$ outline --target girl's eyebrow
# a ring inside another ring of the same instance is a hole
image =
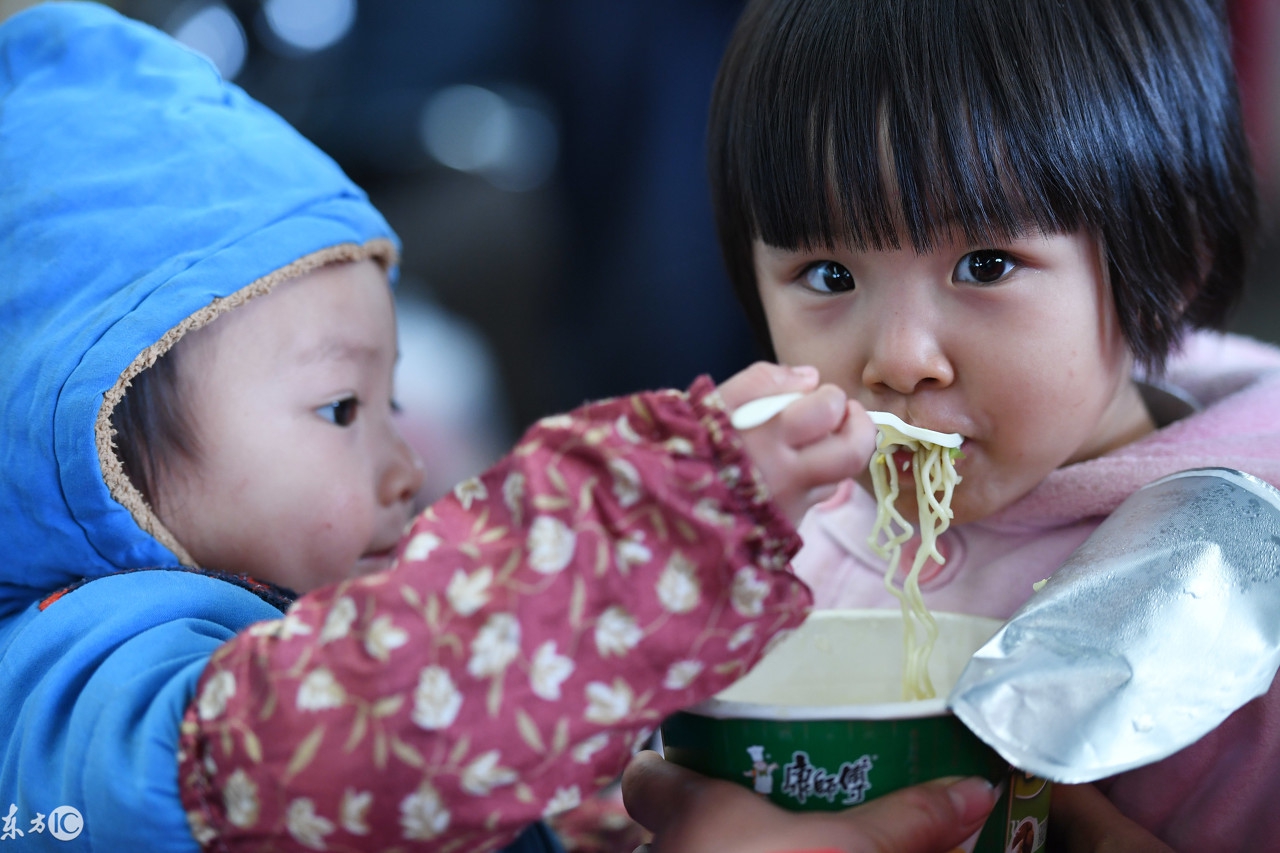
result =
[[[796,255],[805,254],[822,254],[836,250],[830,247],[822,246],[814,246],[808,247],[801,245],[793,247],[776,246],[757,240],[757,251],[771,258],[785,258]]]
[[[800,257],[810,254],[802,247],[788,248],[773,246],[757,240],[753,253],[754,261],[773,267],[778,267],[795,263]]]
[[[377,347],[349,340],[337,338],[329,338],[316,345],[302,350],[299,355],[299,362],[304,363],[324,362],[328,361],[369,362],[377,361],[381,356],[381,350]]]

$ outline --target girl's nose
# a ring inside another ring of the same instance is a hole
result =
[[[379,485],[379,499],[386,505],[411,502],[424,482],[424,464],[417,452],[403,439],[398,430],[393,428],[391,455],[383,471]]]
[[[868,389],[878,392],[893,392],[906,395],[931,388],[944,388],[954,381],[954,368],[930,319],[926,316],[907,314],[892,317],[871,332],[871,349],[862,373],[862,381]]]

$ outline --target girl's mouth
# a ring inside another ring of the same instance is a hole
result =
[[[900,477],[908,475],[912,472],[914,456],[914,451],[898,445],[893,451],[890,458],[891,463],[899,473]],[[952,460],[952,464],[958,466],[961,459],[965,457],[964,444],[960,447],[952,448],[946,447],[942,448],[942,452],[950,454]]]

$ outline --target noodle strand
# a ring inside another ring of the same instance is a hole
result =
[[[952,449],[903,435],[890,426],[881,425],[870,466],[870,473],[877,503],[876,519],[869,540],[871,547],[888,562],[884,578],[885,587],[900,601],[904,624],[904,658],[903,695],[906,700],[929,699],[937,695],[928,673],[928,662],[938,635],[937,623],[925,604],[919,586],[919,576],[925,563],[931,559],[940,567],[946,560],[936,546],[938,538],[949,526],[952,515],[950,505],[955,485],[962,479],[956,474]],[[896,502],[900,492],[899,474],[893,452],[899,448],[912,452],[910,466],[914,477],[920,525],[920,542],[910,569],[899,588],[894,582],[900,568],[902,547],[914,534],[914,528],[897,509]]]

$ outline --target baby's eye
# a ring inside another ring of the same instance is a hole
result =
[[[828,261],[822,261],[807,268],[802,275],[802,281],[808,288],[821,293],[841,293],[852,291],[855,287],[855,282],[851,272],[839,263]]]
[[[985,284],[995,283],[1012,271],[1017,264],[1007,253],[997,250],[979,250],[967,254],[960,259],[953,273],[954,279],[961,282]]]
[[[334,401],[316,410],[319,415],[337,426],[344,427],[349,426],[355,421],[359,404],[357,397],[351,396]]]

